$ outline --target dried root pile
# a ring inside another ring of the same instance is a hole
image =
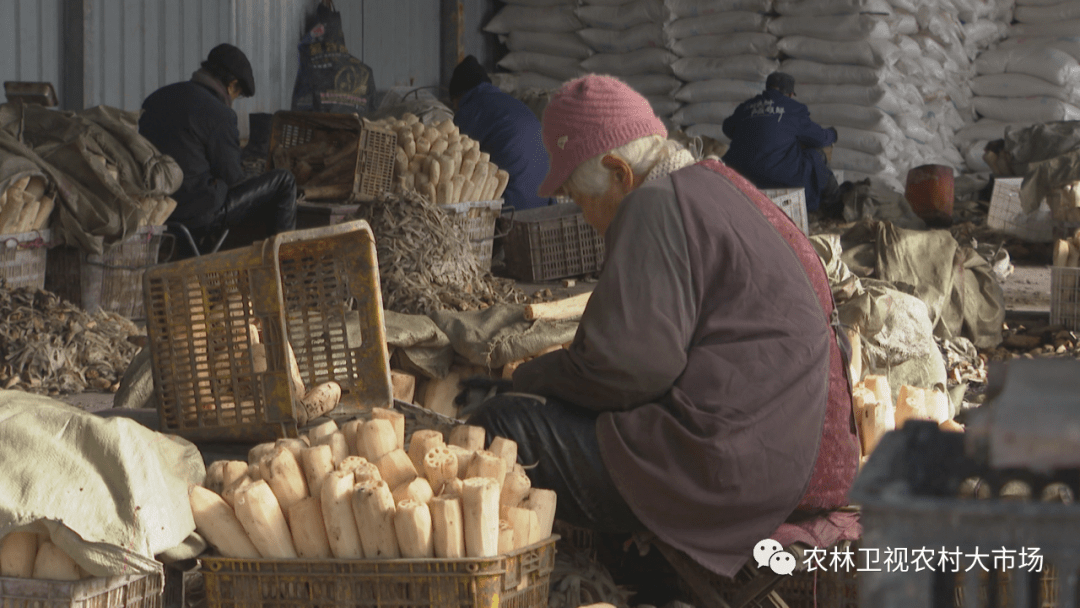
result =
[[[128,337],[141,333],[132,321],[114,313],[101,312],[92,315],[47,291],[25,288],[8,289],[0,280],[0,386],[6,389],[15,388],[35,393],[52,395],[82,392],[87,389],[116,390],[120,379],[139,347],[128,341]]]
[[[451,221],[445,212],[415,192],[407,191],[389,196],[362,207],[354,219],[367,219],[375,236],[379,262],[383,303],[386,309],[407,314],[425,314],[437,310],[455,310],[462,311],[483,309],[498,303],[524,303],[528,297],[509,280],[496,278],[481,268],[472,250],[466,233]]]

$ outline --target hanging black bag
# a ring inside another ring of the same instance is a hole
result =
[[[307,21],[307,32],[301,40],[298,48],[300,61],[292,98],[292,111],[316,111],[336,113],[356,113],[362,116],[374,110],[373,98],[375,91],[373,75],[370,68],[347,51],[340,14],[334,7],[332,0],[324,0],[318,4],[314,16]]]

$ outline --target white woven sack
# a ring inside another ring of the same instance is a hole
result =
[[[779,17],[768,22],[768,31],[779,37],[794,35],[801,35],[841,41],[855,41],[870,38],[891,38],[893,34],[887,22],[880,17],[866,14],[816,17],[797,16]]]
[[[673,123],[687,126],[701,123],[722,124],[724,120],[732,115],[740,102],[704,102],[685,105],[674,114],[672,118]]]
[[[748,11],[766,13],[772,12],[773,0],[666,0],[665,4],[674,18],[689,17],[733,11]]]
[[[863,66],[849,65],[826,64],[799,59],[792,59],[781,62],[781,71],[792,75],[797,83],[874,86],[882,82],[884,72],[878,69]]]
[[[666,25],[665,30],[667,35],[673,39],[681,39],[693,36],[715,34],[727,34],[741,32],[766,32],[768,17],[762,13],[747,11],[730,11],[726,12],[678,19]]]
[[[645,74],[643,75],[623,76],[622,80],[637,92],[645,96],[669,96],[676,92],[682,84],[682,81],[672,76],[660,74]]]
[[[575,32],[584,26],[575,14],[575,6],[568,4],[563,5],[539,7],[533,6],[507,5],[494,16],[482,30],[497,34],[508,34],[513,31],[551,32],[556,33]]]
[[[672,53],[664,49],[651,48],[625,53],[599,53],[581,62],[582,67],[588,72],[605,73],[620,76],[627,76],[649,74],[670,74],[670,66],[678,58]]]
[[[1018,6],[1014,11],[1014,19],[1021,23],[1029,23],[1033,24],[1050,23],[1080,19],[1080,3],[1073,1],[1069,1],[1047,6]]]
[[[800,35],[782,37],[778,42],[778,49],[790,57],[829,64],[848,64],[871,67],[881,67],[885,62],[876,55],[874,47],[867,41],[840,41],[823,39]]]
[[[779,62],[775,59],[764,57],[754,54],[744,54],[724,57],[683,57],[672,64],[672,70],[676,76],[686,81],[694,81],[726,78],[739,80],[762,81],[771,73],[779,69]]]
[[[498,66],[511,72],[533,72],[561,80],[569,80],[584,74],[579,60],[569,57],[562,57],[531,52],[511,52],[498,62]]]
[[[1080,66],[1076,58],[1061,50],[1049,47],[1027,46],[1018,46],[985,51],[979,55],[974,64],[977,74],[1020,73],[1038,77],[1057,85],[1065,85],[1080,81]]]
[[[767,33],[737,33],[724,35],[710,35],[696,36],[676,41],[671,46],[672,50],[681,57],[726,57],[745,54],[753,54],[765,57],[777,57],[779,53],[777,46],[777,37]]]
[[[708,102],[713,101],[742,102],[761,94],[764,90],[764,80],[755,81],[722,79],[713,79],[688,83],[678,90],[673,97],[680,101],[690,103]]]
[[[669,12],[662,0],[635,0],[629,3],[617,6],[582,6],[578,8],[577,15],[582,22],[589,26],[597,28],[620,30],[647,23],[662,23],[668,20]]]
[[[1080,120],[1080,109],[1062,100],[1046,97],[1011,98],[975,97],[972,104],[977,113],[984,117],[1002,121],[1019,122],[1040,122],[1071,121]]]
[[[970,81],[971,90],[975,95],[987,97],[1019,97],[1040,96],[1051,97],[1075,104],[1077,98],[1077,88],[1059,86],[1037,77],[1025,74],[989,74],[977,76]]]
[[[592,49],[575,33],[551,33],[523,31],[519,30],[502,37],[510,51],[536,52],[550,55],[571,57],[581,60],[593,54]]]
[[[578,31],[578,35],[596,52],[605,53],[623,53],[645,48],[664,48],[666,41],[663,26],[655,23],[638,24],[625,30],[586,28]]]

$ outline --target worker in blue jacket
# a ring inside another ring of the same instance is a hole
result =
[[[178,203],[168,221],[185,225],[197,242],[228,228],[249,224],[259,224],[270,235],[296,229],[296,185],[293,177],[287,170],[273,170],[247,180],[243,169],[237,116],[231,105],[237,98],[254,96],[255,85],[250,63],[242,51],[231,44],[220,44],[212,49],[190,80],[168,85],[154,92],[144,101],[138,131],[164,154],[171,156],[184,171],[182,186],[172,196]]]
[[[817,210],[823,200],[832,203],[839,185],[828,165],[823,149],[835,143],[838,136],[834,128],[823,128],[811,120],[807,106],[793,99],[795,81],[792,76],[781,72],[774,72],[767,77],[765,92],[739,105],[733,114],[723,122],[723,131],[731,140],[730,148],[723,158],[724,162],[760,188],[805,188],[806,207],[808,211]]]
[[[454,122],[462,133],[479,142],[481,151],[489,153],[492,162],[509,173],[509,181],[503,196],[505,204],[521,210],[554,204],[555,199],[537,196],[537,191],[548,171],[548,157],[541,139],[541,123],[523,102],[493,86],[487,72],[471,54],[455,68],[449,83],[449,94],[455,109]]]

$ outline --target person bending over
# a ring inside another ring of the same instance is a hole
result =
[[[753,185],[717,161],[695,163],[691,154],[673,142],[645,99],[617,78],[591,74],[563,85],[553,96],[543,115],[543,142],[552,160],[538,194],[570,196],[605,240],[606,262],[570,346],[523,363],[512,376],[513,391],[486,400],[469,420],[493,435],[516,440],[520,457],[535,487],[555,489],[559,519],[605,533],[650,532],[717,574],[731,577],[746,562],[754,546],[797,513],[814,514],[844,506],[857,470],[859,454],[842,340],[837,334],[831,293],[822,263],[805,236]]]

